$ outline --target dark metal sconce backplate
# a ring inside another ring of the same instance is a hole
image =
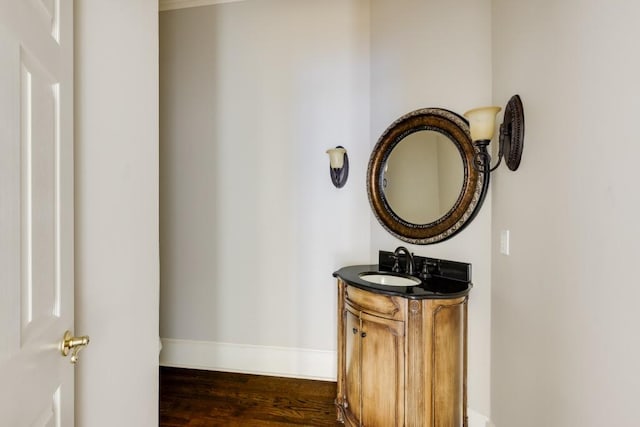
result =
[[[500,128],[500,145],[505,162],[510,170],[514,171],[518,169],[522,155],[524,138],[524,129],[525,125],[524,120],[523,106],[519,95],[514,95],[509,101],[506,106],[504,115],[503,122]]]

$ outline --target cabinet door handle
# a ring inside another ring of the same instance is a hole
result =
[[[352,330],[353,334],[356,334],[358,332],[357,328],[353,328]]]
[[[367,336],[366,332],[362,332],[361,335],[362,338],[365,338]]]

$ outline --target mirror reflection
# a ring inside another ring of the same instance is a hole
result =
[[[455,205],[461,193],[464,183],[464,166],[462,156],[454,142],[441,133],[430,130],[420,130],[405,137],[394,147],[385,163],[382,186],[387,202],[396,215],[413,224],[426,224],[434,222],[449,212]]]

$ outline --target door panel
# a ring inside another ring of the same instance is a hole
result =
[[[21,343],[26,342],[58,317],[60,313],[59,259],[57,255],[59,246],[59,236],[57,200],[59,199],[56,182],[57,170],[56,160],[59,156],[60,145],[57,136],[59,109],[58,95],[60,86],[37,63],[29,54],[22,49],[20,53],[21,81],[20,103],[21,107],[21,229]]]
[[[58,346],[65,330],[73,327],[73,45],[72,21],[73,3],[68,0],[0,0],[0,178],[0,379],[0,417],[2,423],[13,427],[30,426],[73,426],[73,367],[61,355]]]
[[[362,425],[369,427],[380,427],[399,426],[403,424],[404,390],[404,322],[377,317],[366,313],[361,313],[362,332],[365,334],[361,341],[362,365],[361,385],[362,389]]]

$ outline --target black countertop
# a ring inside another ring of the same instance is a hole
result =
[[[344,267],[333,273],[333,276],[340,278],[350,285],[365,290],[387,295],[399,296],[410,299],[449,299],[467,296],[473,284],[469,281],[459,280],[435,276],[422,280],[419,285],[411,286],[390,286],[372,283],[359,278],[362,273],[371,273],[394,274],[376,264],[377,265],[357,265]],[[407,276],[402,274],[397,274],[401,276]]]

